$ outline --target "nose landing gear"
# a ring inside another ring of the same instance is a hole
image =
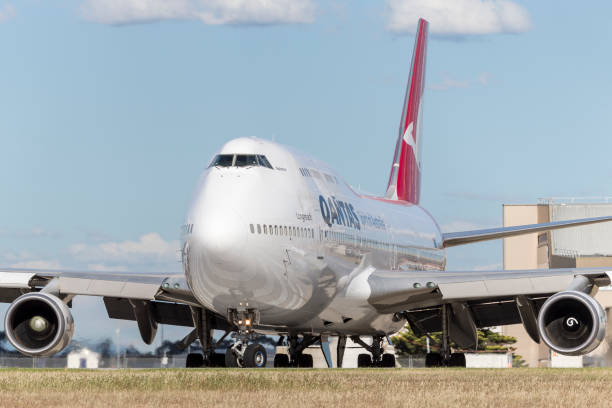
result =
[[[225,363],[226,367],[236,367],[259,368],[265,367],[267,360],[267,353],[265,349],[261,344],[255,343],[248,344],[256,339],[256,335],[252,328],[259,320],[259,314],[257,310],[253,309],[244,309],[240,310],[234,309],[230,309],[228,313],[228,320],[234,324],[238,329],[232,336],[236,339],[234,345],[226,350],[225,359]]]
[[[238,340],[232,347],[227,349],[225,356],[225,363],[226,367],[257,368],[264,368],[267,362],[267,353],[265,349],[261,344],[253,343],[248,345]]]

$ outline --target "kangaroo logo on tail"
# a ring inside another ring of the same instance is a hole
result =
[[[415,122],[411,122],[407,127],[404,133],[403,138],[403,139],[407,145],[411,147],[414,155],[415,160],[419,169],[421,169],[421,164],[420,159],[418,153],[418,151],[414,137],[413,130],[413,123]]]

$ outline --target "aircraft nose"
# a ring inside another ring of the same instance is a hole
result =
[[[205,255],[208,260],[215,264],[226,268],[231,267],[240,259],[239,255],[246,245],[248,225],[241,215],[233,208],[229,206],[210,208],[203,213],[195,226],[194,231]]]

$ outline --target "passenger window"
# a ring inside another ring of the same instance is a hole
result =
[[[267,234],[268,233],[267,229],[267,225],[264,225],[263,228],[264,234]]]
[[[285,236],[288,235],[287,226],[284,226],[284,234]]]
[[[254,225],[252,224],[250,224],[250,229],[251,233],[254,233]]]
[[[261,234],[261,228],[260,224],[257,224],[257,230],[258,234]]]
[[[275,235],[278,235],[278,226],[275,225],[274,227]]]
[[[273,227],[274,226],[270,225],[269,226],[270,235],[273,235]]]

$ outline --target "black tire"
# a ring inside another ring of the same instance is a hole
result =
[[[225,355],[220,353],[212,353],[210,357],[209,364],[210,367],[225,367]]]
[[[450,367],[460,367],[465,368],[466,366],[466,358],[464,353],[452,353],[449,360],[448,365]]]
[[[370,355],[368,354],[359,354],[358,357],[357,361],[357,365],[359,368],[368,367],[372,367],[372,359]]]
[[[303,368],[313,368],[313,359],[312,355],[308,354],[300,354],[298,357],[298,367]]]
[[[236,356],[233,352],[231,348],[227,348],[224,358],[225,363],[225,367],[230,368],[235,368],[239,367]]]
[[[275,355],[274,360],[274,367],[277,368],[284,368],[289,367],[289,356],[283,353],[279,353]]]
[[[396,365],[395,355],[387,353],[382,355],[381,366],[381,367],[386,368],[394,368]]]
[[[186,368],[198,368],[203,366],[204,364],[204,358],[202,354],[200,353],[189,353],[187,356],[186,361],[186,365],[185,363]]]
[[[438,353],[428,353],[427,355],[426,353],[425,366],[428,367],[441,367],[442,363],[442,359],[440,354]]]
[[[260,344],[251,344],[246,347],[244,352],[243,359],[243,363],[244,367],[255,368],[262,368],[266,366],[267,360],[267,353],[264,347]]]

